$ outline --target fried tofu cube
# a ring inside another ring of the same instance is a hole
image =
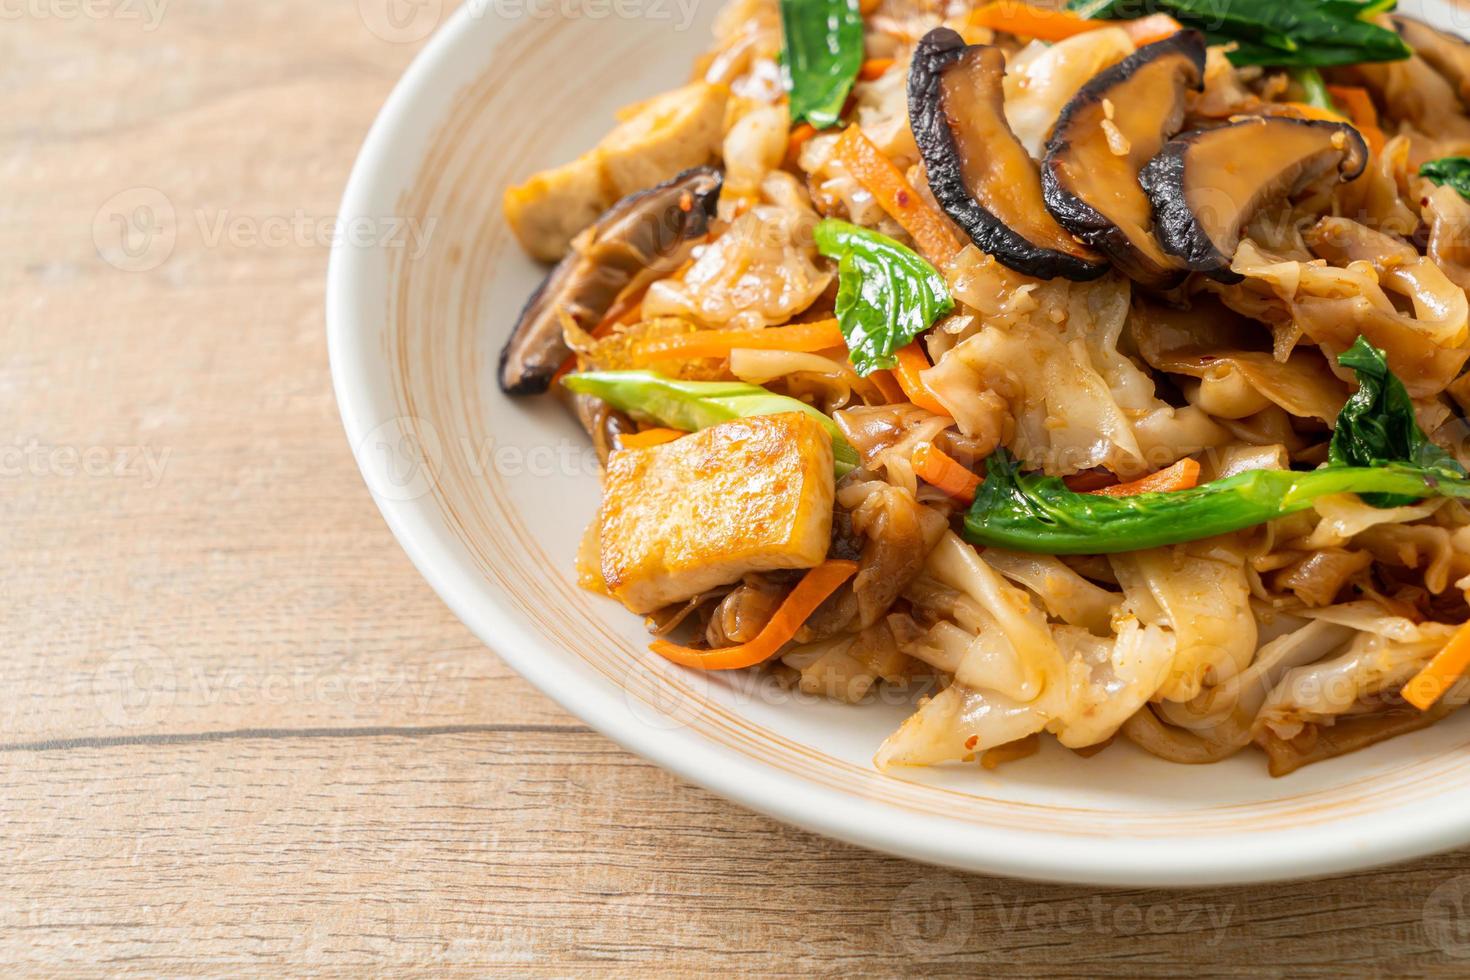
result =
[[[721,86],[698,81],[633,106],[621,115],[621,122],[594,147],[567,164],[535,174],[524,183],[507,189],[502,200],[505,216],[524,249],[536,259],[556,262],[566,253],[573,238],[619,199],[667,180],[683,170],[704,164],[718,153],[722,138],[727,90]]]
[[[834,500],[834,464],[830,436],[818,421],[799,412],[729,421],[662,445],[617,451],[608,459],[599,525],[602,572],[609,592],[634,613],[645,614],[758,571],[814,567],[827,558]]]
[[[718,153],[721,147],[727,90],[722,86],[704,82],[696,82],[645,101],[632,108],[618,125],[598,144],[604,170],[615,200],[657,184],[688,168],[703,164]]]

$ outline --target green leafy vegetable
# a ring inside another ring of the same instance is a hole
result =
[[[863,24],[857,0],[780,0],[780,10],[783,36],[782,47],[783,78],[789,97],[790,116],[793,124],[805,120],[819,130],[835,125],[864,58]]]
[[[1470,157],[1456,156],[1427,161],[1419,167],[1419,174],[1440,186],[1449,185],[1465,198],[1470,199]]]
[[[1317,67],[1406,59],[1413,52],[1396,32],[1369,22],[1366,18],[1394,8],[1397,0],[1188,0],[1071,0],[1069,8],[1087,18],[1131,19],[1155,12],[1167,12],[1186,26],[1203,30],[1211,44],[1238,43],[1230,58],[1234,65],[1267,65]]]
[[[563,384],[572,391],[595,396],[621,410],[664,426],[689,431],[695,431],[735,419],[792,412],[807,414],[820,422],[831,437],[837,474],[844,475],[858,465],[860,457],[831,418],[812,406],[793,398],[773,393],[762,387],[737,381],[688,381],[668,378],[651,371],[582,371],[563,378]]]
[[[894,365],[893,353],[914,339],[937,319],[953,308],[946,281],[940,273],[917,253],[886,236],[836,219],[825,219],[815,229],[815,241],[822,254],[838,260],[839,286],[834,310],[848,347],[852,364],[863,376]]]
[[[1465,469],[1447,452],[1429,440],[1417,423],[1412,402],[1402,382],[1389,370],[1384,354],[1360,336],[1353,346],[1339,357],[1339,363],[1354,370],[1359,386],[1338,415],[1329,449],[1330,465],[1370,467],[1396,463],[1412,464],[1443,479],[1458,479],[1466,477]],[[1412,503],[1415,498],[1388,498],[1365,494],[1363,499],[1374,506],[1389,507]]]
[[[1254,526],[1307,508],[1324,495],[1346,493],[1384,493],[1414,499],[1437,495],[1470,498],[1470,481],[1441,479],[1428,470],[1397,463],[1375,468],[1330,466],[1309,472],[1259,470],[1243,473],[1186,490],[1121,497],[1075,493],[1057,477],[1020,473],[1016,462],[1002,450],[987,459],[987,475],[964,522],[965,539],[979,545],[1050,554],[1104,554],[1138,550],[1194,540]]]
[[[1326,83],[1318,69],[1314,67],[1294,68],[1290,73],[1303,90],[1305,104],[1335,112],[1339,111],[1327,89]]]
[[[1361,338],[1338,360],[1355,371],[1360,386],[1338,415],[1326,466],[1310,472],[1260,470],[1243,473],[1186,490],[1119,497],[1075,493],[1056,477],[1020,473],[1017,462],[1002,450],[987,460],[987,475],[964,522],[965,537],[975,544],[1054,554],[1106,554],[1179,543],[1246,528],[1308,508],[1321,496],[1353,492],[1375,507],[1395,506],[1435,495],[1470,499],[1470,481],[1456,459],[1428,440],[1415,421],[1413,406],[1401,382],[1388,368],[1384,354]]]

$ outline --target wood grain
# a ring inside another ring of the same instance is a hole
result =
[[[438,973],[494,968],[544,972],[995,973],[1034,975],[1457,973],[1470,961],[1470,854],[1319,883],[1173,893],[1062,888],[965,876],[878,856],[780,826],[682,783],[592,734],[518,679],[460,626],[420,580],[386,531],[350,459],[332,401],[322,328],[323,239],[355,151],[377,108],[417,47],[389,31],[373,3],[154,1],[91,6],[43,0],[5,8],[0,47],[0,510],[5,534],[0,711],[0,965],[4,973],[106,970],[128,973],[394,969]],[[117,217],[157,235],[129,255]]]

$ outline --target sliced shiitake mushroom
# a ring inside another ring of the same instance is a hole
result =
[[[573,241],[570,253],[554,267],[527,303],[499,359],[499,382],[503,391],[514,396],[545,392],[557,370],[571,353],[563,337],[562,312],[584,330],[593,330],[621,293],[636,282],[667,276],[684,262],[693,246],[705,235],[716,208],[723,178],[713,167],[692,168],[663,183],[621,199]]]
[[[1204,37],[1196,31],[1182,31],[1143,48],[1089,80],[1063,109],[1048,141],[1040,175],[1047,208],[1064,228],[1105,253],[1130,279],[1161,288],[1177,284],[1188,273],[1182,262],[1162,250],[1151,233],[1153,219],[1150,201],[1137,181],[1140,170],[1182,126],[1187,91],[1202,88],[1205,53]]]
[[[1418,20],[1397,13],[1391,19],[1393,26],[1408,45],[1440,75],[1453,85],[1461,101],[1470,104],[1470,44],[1460,37],[1437,29]]]
[[[1141,171],[1139,178],[1152,203],[1155,235],[1166,252],[1179,258],[1190,269],[1205,272],[1224,282],[1236,282],[1242,278],[1228,269],[1244,226],[1264,204],[1290,196],[1335,169],[1340,180],[1354,180],[1365,168],[1369,153],[1361,135],[1350,124],[1260,115],[1215,128],[1189,132],[1170,141]]]
[[[1041,278],[1094,279],[1108,268],[1100,255],[1078,241],[1055,221],[1045,208],[1037,165],[1011,130],[1004,115],[1004,56],[1000,49],[984,45],[967,45],[957,32],[938,27],[924,36],[915,50],[908,80],[908,98],[912,131],[924,161],[929,185],[937,201],[980,248],[1014,270]]]

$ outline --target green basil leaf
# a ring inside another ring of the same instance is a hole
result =
[[[838,261],[839,286],[834,310],[848,347],[852,364],[862,376],[895,365],[894,354],[954,307],[944,277],[917,253],[885,235],[834,219],[826,219],[816,226],[815,239],[819,252]]]
[[[621,370],[572,373],[563,379],[563,385],[574,392],[595,396],[620,410],[661,425],[688,431],[696,431],[734,419],[797,412],[809,415],[821,423],[831,437],[837,476],[843,476],[858,465],[860,457],[833,420],[816,408],[797,399],[771,392],[760,386],[737,381],[689,381],[669,378],[651,371]]]
[[[789,96],[790,119],[793,124],[805,120],[819,130],[835,125],[864,58],[864,38],[863,23],[857,0],[780,0],[783,81]]]
[[[1456,156],[1426,161],[1419,169],[1419,175],[1428,179],[1437,185],[1449,185],[1464,197],[1470,200],[1470,157]]]
[[[1314,67],[1406,59],[1412,51],[1397,33],[1364,19],[1395,7],[1393,0],[1178,0],[1071,0],[1069,7],[1081,16],[1093,18],[1129,19],[1157,12],[1169,13],[1186,26],[1204,30],[1211,44],[1237,43],[1238,48],[1229,55],[1233,64]]]

